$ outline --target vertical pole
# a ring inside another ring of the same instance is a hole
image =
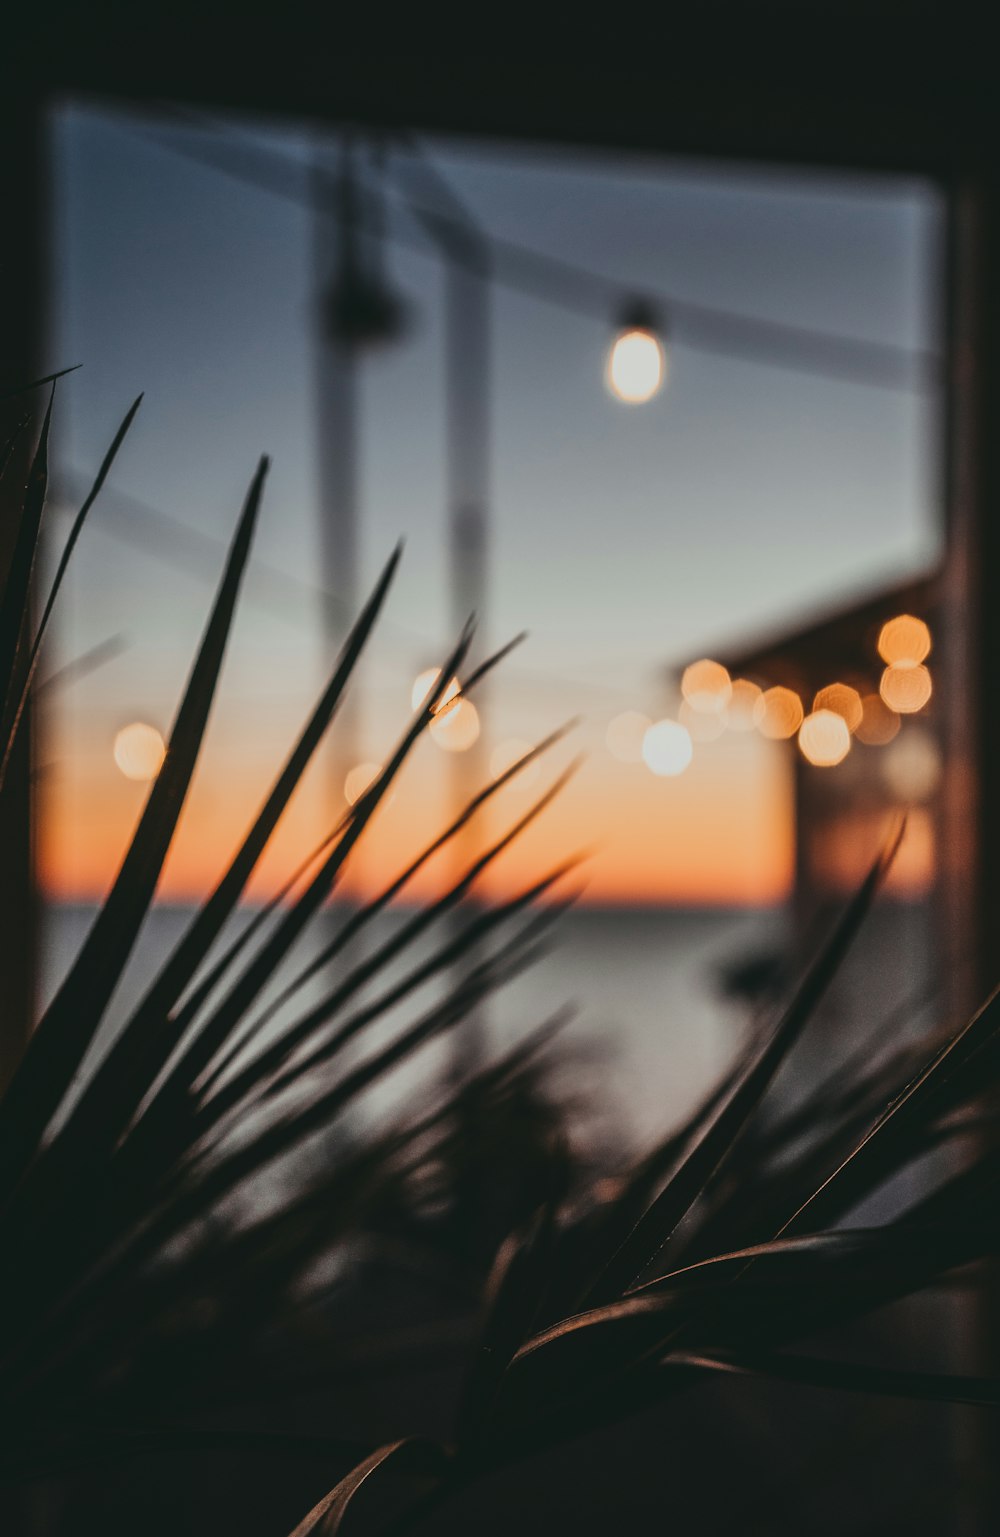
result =
[[[468,247],[449,258],[446,269],[446,350],[447,482],[453,622],[456,630],[473,611],[479,623],[477,650],[485,651],[484,631],[486,627],[490,437],[490,358],[491,326],[489,274],[486,256],[470,241]]]
[[[314,167],[314,285],[317,329],[316,356],[317,441],[320,565],[325,593],[322,620],[327,667],[343,641],[359,605],[358,465],[358,343],[330,320],[328,302],[336,282],[352,269],[357,222],[356,195],[350,167],[351,145],[346,138],[334,169],[321,151]],[[334,815],[342,809],[344,779],[356,756],[359,735],[356,696],[350,696],[339,711],[330,757],[331,797]],[[337,184],[330,216],[325,210],[330,206],[331,170]]]
[[[39,96],[6,95],[0,103],[0,144],[3,154],[4,239],[0,244],[0,290],[6,298],[0,309],[0,388],[13,387],[41,374],[42,329],[44,101]],[[0,1092],[4,1089],[25,1047],[34,1017],[37,947],[38,908],[35,884],[31,789],[31,721],[25,719],[0,801]],[[0,583],[6,574],[16,513],[23,493],[30,449],[30,434],[26,433],[0,487]],[[21,414],[33,403],[30,397],[0,402],[0,440],[4,440]]]
[[[467,239],[453,236],[445,253],[446,477],[452,622],[456,632],[472,613],[478,622],[473,662],[487,654],[487,578],[490,458],[491,296],[488,251],[474,234]],[[485,782],[487,757],[485,730],[469,750],[455,755],[453,770],[456,802],[461,805]],[[464,1030],[456,1034],[454,1073],[459,1080],[473,1072],[485,1056],[486,1013],[481,1005]],[[468,863],[483,837],[474,824],[458,842],[457,859]],[[485,727],[486,687],[477,694],[476,703]],[[472,967],[483,956],[470,953],[465,964]]]
[[[996,707],[1000,643],[1000,447],[996,430],[1000,402],[1000,177],[985,170],[951,189],[947,265],[948,362],[944,480],[948,556],[946,564],[941,659],[946,760],[940,835],[944,955],[951,1023],[964,1021],[1000,979],[996,936],[1000,913],[1000,714]],[[958,1468],[955,1532],[963,1537],[985,1537],[999,1528],[1000,1508],[996,1427],[982,1411],[957,1410]],[[1000,1327],[996,1304],[985,1294],[967,1309],[957,1302],[959,1371],[996,1372]]]

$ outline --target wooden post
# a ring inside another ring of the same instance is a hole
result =
[[[0,141],[4,211],[4,236],[0,246],[0,389],[5,390],[41,374],[42,328],[43,100],[36,95],[6,96],[0,102]],[[31,807],[31,720],[24,724],[0,800],[0,1092],[6,1085],[28,1039],[34,1016],[38,914],[35,888]],[[23,492],[32,436],[25,432],[0,489],[0,571],[5,579],[10,551],[13,515]],[[31,397],[0,401],[0,438],[4,439],[27,405],[38,405]]]
[[[939,669],[948,756],[940,834],[944,926],[942,954],[950,1022],[962,1023],[1000,981],[1000,712],[996,707],[1000,642],[1000,338],[1000,179],[994,171],[980,171],[955,185],[951,191],[946,289],[948,352],[945,478],[948,554]],[[960,1410],[958,1415],[960,1482],[955,1529],[963,1537],[986,1537],[1000,1522],[1000,1482],[996,1473],[997,1437],[994,1424],[982,1411]],[[987,1295],[957,1315],[959,1371],[996,1372],[1000,1324],[996,1305]]]

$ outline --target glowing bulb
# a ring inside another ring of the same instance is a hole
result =
[[[421,672],[414,681],[411,691],[411,705],[414,710],[419,709],[425,702],[440,678],[440,668],[431,668]],[[434,710],[434,714],[439,714],[458,697],[461,687],[458,679],[453,677]]]
[[[679,723],[687,730],[693,741],[698,743],[716,741],[725,731],[726,721],[722,713],[701,713],[695,710],[685,698],[681,703],[678,713]]]
[[[608,749],[615,758],[624,763],[639,763],[642,759],[643,741],[646,732],[652,723],[648,717],[638,711],[625,711],[615,717],[608,725],[605,738]]]
[[[738,732],[750,732],[762,721],[765,709],[762,691],[757,684],[745,679],[737,679],[732,682],[730,699],[725,712],[726,725]]]
[[[842,716],[829,710],[820,710],[810,714],[803,722],[798,735],[799,747],[807,761],[816,766],[826,767],[838,765],[847,755],[851,746],[851,735],[846,722]]]
[[[688,665],[684,672],[681,685],[683,697],[696,712],[722,714],[732,697],[733,686],[727,668],[707,658]]]
[[[887,744],[896,736],[900,729],[900,721],[898,715],[888,707],[879,694],[872,693],[865,696],[862,701],[862,720],[856,730],[857,738],[866,745],[879,746]]]
[[[344,794],[349,804],[354,805],[380,774],[382,766],[376,762],[366,761],[356,765],[347,773],[344,784]]]
[[[931,633],[925,622],[909,614],[902,614],[888,621],[882,627],[878,641],[878,651],[883,661],[890,665],[905,666],[915,666],[924,661],[931,649]]]
[[[499,779],[530,751],[530,744],[522,739],[510,738],[499,743],[492,751],[489,762],[490,774],[494,781]],[[538,778],[540,768],[537,760],[529,764],[516,775],[516,783],[526,789]]]
[[[845,721],[851,734],[855,733],[863,720],[863,707],[861,697],[857,690],[848,685],[837,682],[822,689],[816,694],[813,704],[813,712],[827,710],[841,716]]]
[[[654,333],[644,328],[633,328],[621,332],[614,341],[608,362],[608,387],[621,400],[628,403],[646,403],[658,393],[665,379],[666,365],[664,349]]]
[[[686,729],[677,722],[665,718],[653,724],[646,732],[643,741],[642,755],[646,764],[655,775],[667,777],[674,777],[682,773],[690,764],[693,754],[692,740]]]
[[[155,727],[136,721],[124,727],[116,735],[113,748],[115,763],[125,777],[135,781],[147,782],[156,778],[166,755],[166,749],[162,735]]]
[[[764,736],[774,740],[786,740],[795,735],[802,723],[804,714],[801,698],[792,690],[778,685],[767,690],[763,696],[763,711],[758,727]]]
[[[445,708],[436,712],[429,729],[432,738],[437,745],[450,752],[460,752],[468,750],[478,739],[480,732],[478,712],[471,701],[463,697],[456,699]]]
[[[880,683],[880,694],[885,703],[898,714],[912,714],[923,708],[931,698],[932,686],[930,673],[924,665],[890,665],[885,668]]]
[[[909,725],[898,740],[885,755],[883,762],[883,773],[889,787],[904,801],[922,801],[931,797],[939,784],[942,770],[940,753],[932,735],[915,724]]]

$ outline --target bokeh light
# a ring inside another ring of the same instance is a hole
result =
[[[616,715],[608,725],[605,738],[608,749],[617,760],[624,763],[639,763],[642,759],[642,748],[644,736],[651,724],[650,718],[640,712],[629,710]]]
[[[705,713],[696,711],[686,699],[681,701],[678,716],[679,722],[688,732],[693,742],[704,743],[716,740],[724,734],[726,723],[725,716],[721,713]]]
[[[803,722],[804,710],[798,694],[784,686],[775,686],[765,691],[762,697],[763,708],[758,727],[764,736],[774,740],[787,740],[794,736]]]
[[[847,756],[851,746],[851,735],[846,722],[842,716],[827,709],[811,713],[803,722],[798,735],[799,747],[807,761],[816,766],[823,767],[836,766]]]
[[[917,725],[908,725],[883,758],[882,769],[887,785],[902,801],[913,802],[927,800],[932,796],[940,781],[942,769],[940,752],[932,734]]]
[[[930,652],[932,643],[930,631],[926,623],[912,615],[904,614],[895,617],[884,624],[879,634],[878,651],[883,661],[890,665],[913,667],[924,661]]]
[[[344,795],[349,804],[354,805],[380,774],[382,766],[376,762],[368,761],[363,761],[350,769],[345,778],[344,787]]]
[[[530,743],[518,738],[508,738],[497,744],[491,752],[489,763],[489,771],[493,780],[497,780],[530,751]],[[537,780],[540,772],[540,764],[536,759],[519,772],[514,782],[522,787],[527,788]]]
[[[474,705],[469,699],[463,697],[455,700],[437,712],[429,728],[431,737],[437,745],[450,752],[463,752],[472,747],[481,733],[478,713]]]
[[[694,710],[700,713],[723,713],[732,697],[732,684],[729,672],[722,664],[708,659],[703,659],[688,665],[683,675],[681,689],[684,698]]]
[[[663,719],[652,725],[646,732],[643,743],[643,760],[654,774],[665,777],[676,777],[687,768],[693,758],[693,745],[690,735],[680,723],[669,719]]]
[[[414,710],[419,709],[425,702],[440,677],[440,668],[430,668],[421,672],[414,681],[411,691],[411,705]],[[454,701],[460,693],[461,687],[458,679],[453,677],[437,705],[434,713],[438,714]]]
[[[926,666],[919,665],[890,665],[884,670],[880,684],[880,694],[885,703],[898,714],[912,714],[923,708],[929,701],[932,691],[932,683],[930,674]]]
[[[166,754],[166,747],[161,733],[154,726],[141,722],[133,722],[119,730],[115,737],[113,747],[114,760],[121,773],[131,781],[146,782],[156,779]]]
[[[900,720],[898,715],[887,706],[879,694],[873,693],[864,696],[862,700],[862,719],[855,733],[862,743],[872,746],[882,746],[893,740],[900,730]]]
[[[607,376],[608,387],[615,396],[628,403],[645,403],[658,393],[664,383],[666,366],[664,350],[658,338],[649,330],[633,328],[625,331],[616,338],[610,353]]]
[[[863,708],[861,696],[857,689],[840,682],[836,682],[821,689],[815,696],[813,703],[813,712],[829,710],[843,718],[852,734],[856,732],[863,718]]]
[[[748,732],[754,730],[762,721],[765,709],[762,691],[758,685],[747,679],[736,679],[731,684],[730,699],[725,711],[725,723],[731,729],[738,732]]]

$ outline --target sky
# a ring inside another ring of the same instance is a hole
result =
[[[670,780],[610,757],[604,732],[621,710],[676,714],[674,668],[930,566],[939,547],[936,484],[938,405],[931,393],[824,378],[701,352],[671,338],[667,388],[645,407],[627,406],[609,396],[603,374],[615,314],[588,316],[499,288],[493,302],[491,558],[486,644],[530,632],[483,702],[484,761],[497,743],[536,740],[571,716],[581,721],[550,772],[580,751],[586,760],[566,794],[497,869],[493,889],[504,890],[580,848],[587,848],[587,901],[772,904],[786,893],[792,866],[788,747],[734,734],[699,745],[686,773]],[[321,569],[318,538],[312,214],[304,207],[196,161],[192,150],[257,145],[304,162],[314,150],[303,131],[236,121],[172,134],[185,155],[164,147],[156,124],[93,104],[64,106],[52,119],[52,362],[85,365],[58,390],[55,449],[61,488],[52,544],[134,395],[146,391],[141,413],[82,541],[47,662],[50,671],[113,635],[124,649],[96,673],[52,693],[42,721],[41,869],[56,897],[94,897],[107,887],[146,792],[120,775],[111,752],[116,731],[133,719],[167,730],[245,489],[261,452],[273,457],[255,558],[198,779],[166,876],[164,894],[184,899],[205,888],[280,763],[328,668],[316,585],[337,580]],[[848,178],[433,139],[423,147],[488,232],[603,274],[622,295],[647,292],[916,350],[936,347],[940,206],[930,187],[912,181]],[[390,240],[387,269],[415,316],[409,335],[363,364],[361,383],[361,563],[369,584],[401,535],[406,555],[384,620],[359,680],[355,756],[380,763],[408,717],[412,677],[441,657],[450,639],[444,464],[442,272],[435,253]],[[367,887],[446,816],[456,794],[454,759],[423,742],[357,873]],[[343,803],[329,761],[316,763],[255,888],[267,891]],[[491,825],[523,812],[541,782],[506,791]],[[187,537],[164,537],[163,514],[187,526]]]

